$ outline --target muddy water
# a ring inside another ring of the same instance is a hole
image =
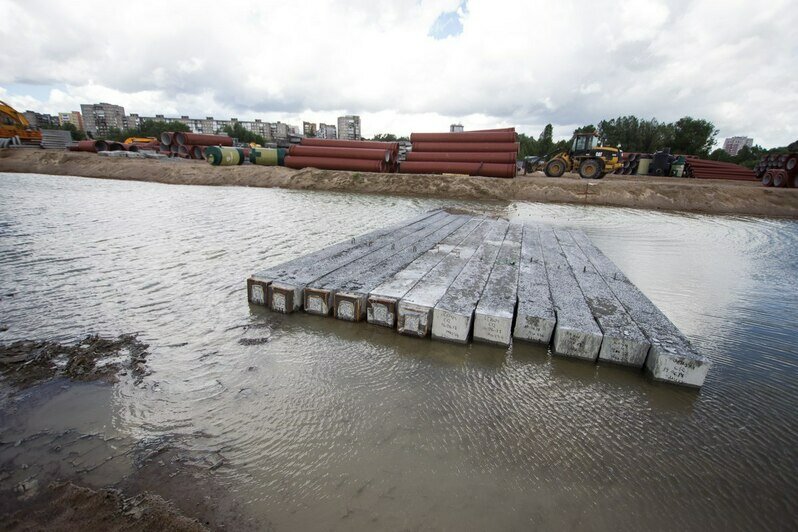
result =
[[[49,384],[27,393],[25,402],[2,399],[0,443],[47,429],[97,434],[135,443],[172,437],[188,450],[219,453],[226,461],[213,472],[223,489],[209,496],[235,500],[242,511],[279,529],[504,529],[537,528],[740,529],[789,527],[796,515],[798,411],[798,223],[790,221],[670,214],[621,209],[515,203],[476,203],[258,189],[189,187],[49,176],[0,174],[0,321],[3,343],[24,338],[72,342],[91,332],[112,336],[136,332],[150,346],[147,364],[152,373],[139,384],[123,377],[118,384]],[[463,347],[401,337],[385,329],[298,314],[282,317],[247,305],[244,280],[250,272],[428,209],[445,205],[508,217],[582,228],[715,364],[701,392],[652,384],[632,370],[554,358],[542,348],[518,344],[508,350],[482,346]],[[91,484],[116,483],[129,467],[122,459],[91,471]]]

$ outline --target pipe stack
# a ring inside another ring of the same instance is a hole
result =
[[[385,173],[396,171],[399,146],[397,142],[358,141],[308,138],[302,138],[301,143],[290,146],[284,160],[284,165],[291,168],[299,169],[309,167],[322,169],[359,171]]]
[[[747,181],[756,180],[756,175],[754,171],[736,164],[710,160],[706,160],[693,156],[685,156],[684,177],[703,179],[719,179],[742,180]]]
[[[109,151],[108,143],[102,140],[82,140],[71,146],[69,148],[70,151],[76,151],[89,152],[96,153],[102,151]]]
[[[161,135],[161,140],[159,148],[160,152],[168,155],[190,159],[205,159],[205,148],[209,146],[224,146],[229,147],[233,146],[233,139],[225,135],[211,135],[182,132],[163,132]]]
[[[519,147],[514,128],[498,129],[451,133],[411,133],[412,151],[407,153],[406,160],[399,165],[399,171],[403,173],[422,174],[435,174],[452,173],[476,176],[511,178],[516,177],[516,163]]]
[[[753,170],[764,186],[768,186],[798,188],[798,153],[781,153],[777,154],[769,154],[762,157]]]

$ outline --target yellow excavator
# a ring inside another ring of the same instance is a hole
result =
[[[607,173],[611,173],[623,165],[621,158],[621,150],[613,147],[601,146],[597,133],[576,133],[573,138],[569,149],[555,152],[546,157],[543,167],[544,173],[549,177],[560,177],[566,172],[578,172],[581,177],[587,179],[602,179]]]
[[[42,140],[42,134],[39,128],[32,127],[24,115],[18,112],[13,107],[0,100],[0,139],[8,139],[16,137],[24,144],[35,144],[40,145]]]
[[[123,144],[146,143],[151,143],[159,141],[154,137],[129,137],[124,140]]]

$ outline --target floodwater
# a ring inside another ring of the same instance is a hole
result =
[[[179,186],[51,176],[0,174],[0,321],[3,343],[25,338],[73,341],[91,332],[112,336],[135,332],[150,345],[149,374],[139,385],[124,379],[114,385],[45,386],[24,405],[0,414],[0,441],[46,428],[105,434],[141,442],[176,437],[186,449],[219,452],[226,461],[213,472],[222,489],[208,496],[233,498],[244,512],[283,530],[389,529],[782,529],[794,527],[798,508],[798,225],[795,221],[650,212],[628,209],[521,203],[483,203],[266,189]],[[466,347],[404,337],[382,328],[299,314],[277,315],[247,304],[245,279],[251,272],[441,205],[583,229],[715,364],[700,392],[654,383],[632,370],[555,358],[543,348],[518,343],[508,350],[476,345]],[[95,486],[115,477],[101,468],[92,471]]]

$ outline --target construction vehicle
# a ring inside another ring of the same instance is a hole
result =
[[[11,139],[15,138],[23,144],[41,145],[42,135],[40,128],[32,127],[24,115],[18,112],[13,107],[0,100],[0,139]]]
[[[560,177],[566,172],[578,172],[583,179],[599,179],[621,167],[622,167],[621,152],[619,148],[600,146],[598,135],[594,133],[576,133],[572,139],[570,148],[566,150],[560,150],[548,155],[543,163],[543,171],[549,177]]]
[[[124,140],[124,144],[145,143],[143,144],[153,143],[159,140],[154,137],[129,137]]]

